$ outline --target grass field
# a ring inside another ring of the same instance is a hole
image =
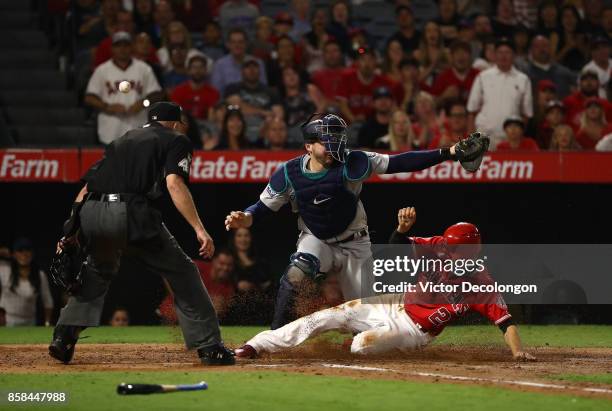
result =
[[[612,327],[595,325],[567,326],[558,325],[552,326],[539,326],[521,325],[520,330],[521,338],[527,346],[576,347],[607,347],[612,348]],[[182,336],[179,329],[175,327],[133,326],[128,328],[101,327],[88,329],[81,335],[88,337],[80,340],[79,344],[98,343],[182,343]],[[461,326],[447,327],[444,332],[435,340],[434,344],[470,346],[489,345],[504,345],[503,338],[498,328],[485,325]],[[0,344],[44,344],[50,342],[52,328],[36,327],[21,327],[19,328],[0,328]],[[265,328],[254,326],[231,326],[222,328],[223,339],[229,344],[241,344]],[[328,333],[325,337],[340,341],[338,333]]]
[[[98,371],[80,370],[78,366],[66,367],[49,363],[51,368],[45,372],[4,372],[0,363],[0,391],[5,399],[7,390],[30,391],[63,391],[69,394],[69,404],[48,406],[51,410],[225,410],[229,411],[250,410],[314,410],[318,411],[363,410],[398,410],[402,409],[491,411],[512,410],[612,410],[612,396],[578,395],[574,392],[561,390],[522,390],[492,384],[458,383],[435,379],[418,379],[398,380],[372,371],[362,375],[330,375],[311,370],[293,372],[286,370],[240,366],[223,368],[200,368],[176,366],[170,370],[104,370]],[[572,348],[568,351],[576,358],[575,349],[598,350],[612,347],[612,326],[523,326],[520,333],[529,348],[542,347],[546,350]],[[178,329],[167,327],[143,327],[113,328],[87,329],[79,344],[152,344],[166,344],[183,343]],[[490,326],[459,326],[448,328],[435,343],[441,351],[459,347],[502,347],[503,341],[500,331]],[[144,396],[120,396],[115,393],[115,386],[121,382],[144,383],[192,383],[206,380],[210,386],[207,391]],[[12,344],[48,344],[52,329],[48,328],[0,328],[0,358],[6,358]],[[557,373],[549,378],[559,384],[594,384],[612,389],[612,374],[604,372],[580,374],[572,372],[575,368],[565,373]],[[262,327],[223,327],[223,336],[229,345],[239,345],[259,331]],[[43,405],[14,405],[0,399],[0,410],[45,409]],[[450,373],[448,367],[458,365],[447,361],[435,363],[432,369]],[[339,342],[344,337],[331,333],[324,338]],[[506,374],[513,372],[514,364],[503,363]],[[563,369],[564,358],[557,360]],[[411,361],[404,358],[397,363]]]

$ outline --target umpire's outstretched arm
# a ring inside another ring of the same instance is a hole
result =
[[[193,228],[200,244],[199,254],[204,257],[211,257],[214,253],[214,246],[212,238],[205,229],[196,209],[192,196],[182,177],[176,174],[169,174],[166,178],[166,184],[170,195],[175,206],[181,214]]]

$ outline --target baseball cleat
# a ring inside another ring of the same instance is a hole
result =
[[[234,365],[235,363],[234,352],[225,347],[222,343],[212,347],[198,349],[198,355],[200,359],[202,364],[209,365]]]
[[[257,351],[250,345],[246,344],[236,349],[235,352],[236,357],[241,358],[252,359],[257,357]]]
[[[66,364],[67,364],[71,361],[74,354],[76,344],[78,339],[78,335],[83,327],[58,325],[54,330],[53,339],[48,348],[50,356]]]

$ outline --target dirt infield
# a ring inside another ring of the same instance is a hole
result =
[[[237,367],[216,367],[215,371],[222,370],[229,372],[252,371],[267,369],[288,372],[321,375],[337,375],[361,378],[378,378],[398,380],[420,380],[428,382],[448,382],[464,384],[493,385],[506,386],[511,389],[548,392],[552,394],[561,392],[585,396],[602,396],[612,399],[612,386],[603,384],[560,381],[551,377],[557,374],[603,374],[612,372],[612,348],[600,348],[565,349],[545,347],[529,350],[538,357],[538,362],[520,363],[511,360],[507,349],[499,347],[475,348],[452,346],[432,346],[420,351],[409,353],[396,353],[366,358],[352,355],[339,346],[326,342],[316,342],[281,354],[271,355],[255,360],[239,360]],[[194,370],[202,369],[194,352],[188,352],[181,344],[80,344],[72,364],[66,366],[58,363],[48,357],[46,345],[0,345],[0,373],[52,373],[90,371],[101,371]]]

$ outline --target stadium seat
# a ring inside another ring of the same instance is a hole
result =
[[[57,65],[55,57],[51,51],[40,49],[28,50],[8,49],[1,52],[0,55],[0,67],[4,69],[29,69],[33,68],[42,69],[55,69]]]
[[[263,0],[260,6],[261,14],[267,16],[274,17],[278,13],[282,11],[286,11],[288,9],[288,5],[286,1],[276,0]]]
[[[50,106],[73,107],[77,106],[77,98],[74,92],[62,90],[42,90],[34,92],[30,90],[19,90],[0,90],[0,104],[7,106],[34,107],[46,107]]]
[[[28,11],[18,11],[0,10],[0,27],[4,30],[10,30],[28,28],[34,26],[33,15]]]
[[[328,8],[332,2],[331,0],[314,0],[313,2],[312,0],[311,10],[314,10],[320,8]]]
[[[365,29],[369,36],[370,36],[376,41],[372,42],[376,45],[376,44],[380,44],[379,40],[383,40],[391,36],[397,29],[394,19],[389,20],[385,18],[378,18],[378,17],[365,26]]]
[[[29,89],[37,91],[38,90],[50,90],[55,89],[57,90],[66,89],[66,80],[60,72],[51,70],[14,70],[0,69],[0,90],[15,89],[23,89],[25,85]]]
[[[0,1],[0,12],[11,11],[26,11],[30,9],[30,6],[29,1],[1,0]]]
[[[67,126],[19,126],[11,128],[14,139],[20,147],[54,147],[77,146],[93,146],[98,145],[95,128],[91,127]]]
[[[75,126],[82,126],[85,121],[85,115],[83,109],[77,108],[46,108],[42,107],[38,108],[28,107],[6,107],[5,110],[6,117],[10,124],[17,126],[32,124],[34,121],[36,125]]]
[[[15,146],[15,142],[10,133],[10,131],[6,123],[2,117],[0,115],[0,148],[10,147]]]
[[[358,26],[365,26],[373,20],[376,19],[382,19],[386,20],[390,15],[393,20],[394,18],[394,9],[391,5],[381,0],[370,0],[354,6],[352,15],[354,24]],[[395,21],[393,21],[393,25],[395,25]]]
[[[2,35],[0,35],[0,49],[4,50],[9,49],[48,49],[48,41],[45,35],[42,31],[28,30],[9,30],[5,31],[2,31]]]

